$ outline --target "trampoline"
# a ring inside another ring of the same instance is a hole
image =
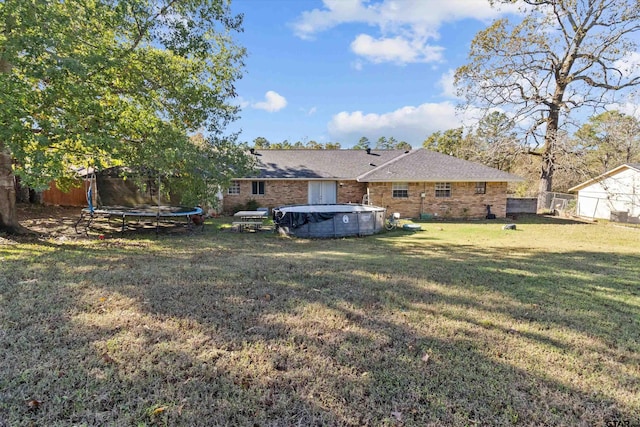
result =
[[[84,221],[84,230],[86,234],[96,218],[106,218],[110,223],[113,218],[120,221],[119,225],[122,233],[127,229],[128,220],[137,220],[138,225],[145,220],[155,220],[155,229],[158,234],[161,221],[174,221],[180,218],[185,218],[187,227],[191,230],[195,225],[204,228],[203,209],[199,207],[174,206],[161,204],[161,200],[158,192],[156,205],[153,197],[140,198],[140,194],[133,194],[136,198],[132,202],[132,197],[121,197],[127,193],[135,193],[139,190],[132,187],[128,188],[122,187],[114,188],[113,183],[106,187],[109,191],[106,197],[98,198],[97,191],[97,180],[94,172],[88,179],[87,200],[88,207],[82,209],[79,220],[75,224],[76,233],[83,233],[79,228]],[[149,203],[143,203],[132,206],[116,204],[112,204],[94,207],[94,203],[99,199],[105,199],[111,202],[125,201],[129,203],[144,200]]]
[[[200,220],[203,214],[203,210],[199,207],[163,206],[142,206],[138,207],[112,206],[105,206],[95,209],[90,207],[82,209],[80,217],[75,226],[75,230],[79,235],[82,231],[78,231],[78,227],[85,219],[84,232],[86,233],[95,219],[99,217],[105,218],[110,221],[115,218],[121,220],[121,233],[127,229],[127,218],[132,219],[137,219],[139,223],[143,218],[151,219],[155,219],[155,223],[156,233],[159,233],[160,221],[164,219],[174,219],[184,217],[186,221],[186,225],[191,229],[196,224],[204,229],[204,222],[194,220],[197,216]]]

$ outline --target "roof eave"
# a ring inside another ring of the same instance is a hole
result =
[[[573,192],[578,191],[589,186],[593,184],[601,181],[614,175],[618,173],[624,169],[632,169],[640,172],[640,169],[628,164],[624,164],[615,168],[600,175],[582,183],[575,186],[567,190],[569,192]]]
[[[383,179],[358,179],[358,182],[453,182],[457,183],[466,182],[490,182],[494,183],[507,182],[523,182],[526,180],[522,178],[494,179],[476,178],[461,179],[459,178],[454,179],[445,177],[440,177],[438,178],[421,179],[411,178]]]

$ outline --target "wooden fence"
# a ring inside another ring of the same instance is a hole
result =
[[[84,187],[80,186],[72,188],[67,192],[63,192],[56,186],[55,182],[52,182],[48,190],[43,191],[42,196],[42,203],[46,205],[69,206],[86,206],[87,204],[86,191]]]

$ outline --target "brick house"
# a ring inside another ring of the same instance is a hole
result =
[[[364,203],[384,207],[391,212],[399,212],[404,217],[419,218],[423,213],[445,218],[484,218],[487,213],[487,205],[491,205],[491,212],[498,217],[506,216],[507,183],[523,181],[519,177],[490,167],[420,148],[408,151],[398,150],[267,150],[253,151],[257,161],[257,171],[254,175],[235,179],[224,193],[223,210],[230,214],[252,199],[260,206],[270,208],[292,204]]]

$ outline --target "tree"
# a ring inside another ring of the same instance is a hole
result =
[[[640,121],[634,117],[623,114],[617,111],[608,111],[590,118],[589,122],[581,127],[575,134],[580,146],[584,151],[588,162],[591,166],[591,177],[599,175],[613,168],[626,163],[640,162]]]
[[[423,147],[430,150],[457,157],[463,159],[468,159],[468,150],[465,148],[466,142],[463,136],[463,129],[461,126],[460,128],[450,129],[443,132],[437,131],[430,135],[423,143]]]
[[[238,109],[227,101],[236,95],[233,82],[240,77],[245,50],[233,43],[232,34],[241,30],[242,17],[233,16],[225,0],[97,0],[89,2],[8,0],[0,3],[0,178],[0,229],[19,231],[12,191],[14,174],[31,187],[45,188],[51,180],[71,176],[71,166],[104,167],[122,165],[152,169],[180,178],[188,190],[185,202],[208,199],[216,185],[228,183],[233,175],[249,169],[252,161],[235,142],[235,135],[223,137],[225,126],[237,117]],[[208,144],[193,144],[188,135],[205,130]]]
[[[379,150],[386,150],[393,149],[397,141],[393,137],[387,138],[383,136],[380,136],[377,141],[375,148]]]
[[[253,140],[254,148],[257,149],[269,149],[271,146],[271,144],[266,138],[262,137],[258,137]]]
[[[370,148],[370,141],[364,136],[360,138],[358,142],[353,148],[354,149],[358,149],[365,150],[369,148]]]
[[[395,147],[396,149],[403,150],[407,151],[412,150],[412,146],[408,143],[405,141],[401,141],[397,143]]]
[[[495,111],[482,118],[478,124],[473,137],[474,154],[470,156],[470,159],[494,168],[509,172],[513,166],[516,159],[521,152],[517,140],[517,134],[515,131],[515,123],[506,114]]]
[[[306,143],[306,148],[309,149],[317,149],[319,150],[324,149],[324,146],[320,143],[314,140],[311,140]]]
[[[496,107],[511,108],[516,122],[521,124],[532,123],[526,130],[527,142],[536,146],[530,152],[541,157],[538,208],[543,210],[546,193],[552,190],[554,172],[557,166],[555,154],[559,131],[569,124],[570,113],[587,108],[599,109],[614,101],[615,96],[625,95],[640,83],[640,77],[630,55],[636,51],[637,45],[632,38],[640,31],[640,3],[636,0],[489,0],[493,3],[520,3],[525,14],[521,21],[513,23],[506,19],[500,19],[476,35],[470,48],[469,63],[456,70],[455,80],[460,93],[465,95],[469,106],[485,108],[485,112]]]

